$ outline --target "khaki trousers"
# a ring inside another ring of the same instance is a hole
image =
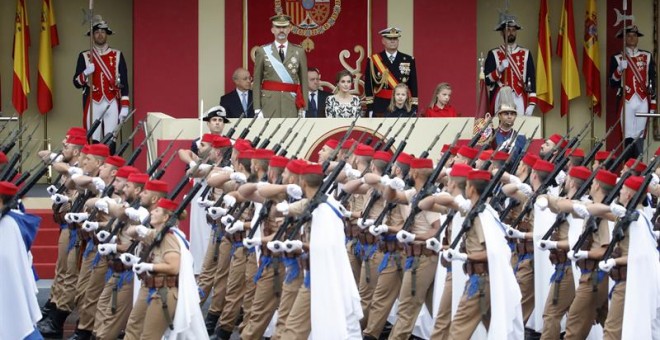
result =
[[[79,317],[78,328],[82,330],[87,330],[92,331],[94,327],[95,317],[97,309],[97,303],[102,292],[105,286],[105,278],[108,268],[108,261],[103,255],[97,265],[92,269],[88,285],[79,308]]]
[[[96,254],[96,246],[94,249],[88,253],[87,257],[84,257],[84,249],[82,250],[83,254],[83,259],[78,277],[78,281],[76,285],[75,306],[79,311],[82,307],[83,301],[92,276],[92,263]]]
[[[365,336],[379,337],[384,327],[393,305],[399,295],[403,277],[404,259],[400,252],[395,252],[389,258],[387,267],[378,275],[377,283],[372,295],[372,298],[369,310],[369,318],[366,326],[363,332]]]
[[[575,297],[569,309],[567,318],[565,339],[585,339],[588,335],[593,325],[593,321],[597,320],[601,311],[606,313],[608,298],[608,278],[604,277],[602,281],[596,285],[596,292],[594,289],[591,273],[581,274],[580,283],[576,291]]]
[[[162,307],[162,302],[159,293],[153,294],[149,303],[147,303],[147,299],[149,288],[142,286],[128,321],[126,331],[125,340],[134,340],[138,339],[147,340],[160,340],[169,326]],[[167,308],[171,319],[173,321],[178,297],[178,288],[168,288],[167,297]]]
[[[214,257],[216,249],[216,231],[213,231],[209,239],[209,243],[202,263],[202,268],[200,273],[197,278],[197,283],[200,290],[203,294],[200,298],[200,305],[204,305],[205,302],[210,295],[213,287],[215,274],[219,257],[219,252],[218,254],[218,258],[214,260]]]
[[[282,336],[286,327],[286,322],[296,299],[299,290],[304,280],[304,272],[301,268],[298,276],[289,283],[284,282],[282,288],[282,293],[278,309],[278,319],[276,323],[276,329],[275,334],[272,338],[273,340],[284,339]]]
[[[626,287],[626,281],[620,281],[614,286],[610,302],[609,309],[604,328],[603,340],[616,340],[621,339],[625,297]]]
[[[249,317],[243,320],[247,320],[246,324],[241,334],[241,339],[261,339],[271,320],[279,304],[284,276],[284,266],[281,262],[279,257],[274,257],[270,265],[264,269],[261,276],[256,284],[256,286]],[[278,290],[276,295],[276,289]]]
[[[534,271],[532,259],[522,260],[518,265],[518,269],[516,273],[516,279],[519,285],[522,294],[521,303],[524,323],[527,323],[527,321],[531,315],[534,309]]]
[[[414,259],[419,262],[410,269],[405,271],[398,299],[399,300],[397,320],[388,339],[408,340],[413,330],[418,315],[424,303],[430,311],[432,308],[433,286],[437,265],[438,256],[434,255],[428,256],[422,255]],[[417,281],[413,286],[413,280]],[[413,295],[413,287],[416,293]]]
[[[226,289],[225,301],[219,321],[219,325],[222,329],[230,332],[234,330],[235,323],[240,312],[240,308],[243,302],[243,298],[246,290],[245,281],[248,254],[246,247],[240,247],[235,249],[230,266]]]
[[[219,252],[218,261],[215,268],[215,272],[213,278],[213,292],[211,304],[208,312],[219,316],[222,312],[225,302],[225,298],[231,258],[230,259],[231,249],[231,243],[224,237],[219,246]]]
[[[347,252],[352,272],[355,279],[356,284],[359,288],[359,284],[361,269],[362,262],[359,257],[355,255],[355,251],[354,250],[357,245],[357,239],[349,241],[346,245]]]
[[[451,322],[452,302],[452,273],[447,271],[445,283],[440,302],[438,313],[435,320],[433,330],[431,335],[431,339],[435,339],[444,340],[448,339]]]
[[[247,262],[245,272],[245,280],[243,288],[243,313],[244,311],[243,319],[239,327],[239,334],[244,329],[247,322],[250,319],[252,311],[252,306],[256,289],[256,285],[254,281],[254,278],[258,269],[258,265],[255,252],[249,252],[247,258]],[[240,311],[240,307],[236,312],[237,318]]]
[[[78,280],[80,270],[79,269],[78,261],[82,251],[80,241],[77,241],[75,246],[68,252],[66,259],[66,271],[62,279],[61,293],[56,302],[57,308],[64,311],[72,312],[75,306],[76,291],[76,287]],[[78,231],[70,231],[70,233],[75,233]]]
[[[560,338],[560,324],[561,320],[568,311],[575,296],[575,291],[572,268],[568,261],[564,269],[564,278],[558,283],[553,282],[551,285],[546,302],[543,315],[543,330],[541,338],[543,340],[555,340]],[[556,289],[558,289],[558,299],[556,304],[553,304],[553,299]]]
[[[286,326],[281,338],[284,339],[307,339],[311,332],[311,301],[309,289],[302,284],[299,291],[286,322]]]
[[[483,288],[483,297],[481,291],[479,291],[469,298],[467,292],[468,291],[469,279],[466,283],[465,289],[460,301],[456,312],[450,326],[450,339],[470,339],[480,321],[484,323],[485,327],[489,327],[491,311],[490,308],[490,283],[488,274],[480,276],[480,284]]]
[[[113,340],[117,338],[122,330],[126,327],[133,305],[133,273],[129,271],[127,275],[130,275],[131,279],[125,279],[120,289],[116,286],[119,280],[120,274],[114,273],[106,283],[100,296],[97,304],[97,308],[95,316],[94,331],[97,339],[102,340]],[[113,290],[117,289],[116,296],[116,309],[114,313],[112,311]]]
[[[51,288],[50,296],[51,302],[56,301],[56,298],[62,294],[62,289],[63,281],[65,277],[67,268],[67,250],[69,242],[70,230],[66,227],[61,229],[58,239],[58,248],[54,279]]]
[[[380,250],[376,250],[374,254],[366,261],[362,261],[359,286],[359,293],[361,300],[361,305],[363,313],[363,317],[360,321],[362,329],[366,327],[369,316],[369,312],[372,301],[372,297],[373,293],[376,288],[378,280],[378,267],[382,261],[384,255]]]

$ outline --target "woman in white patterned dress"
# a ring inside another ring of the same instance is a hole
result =
[[[342,70],[337,74],[336,81],[336,88],[334,94],[326,98],[326,117],[339,118],[353,118],[361,114],[361,107],[359,97],[351,94],[352,84],[353,80],[350,72],[346,70]]]

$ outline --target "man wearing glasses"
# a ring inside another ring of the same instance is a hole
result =
[[[239,68],[234,71],[232,78],[235,85],[235,89],[221,97],[220,104],[226,111],[226,118],[238,118],[241,114],[245,113],[248,118],[254,117],[253,98],[253,93],[251,87],[252,78],[248,70],[243,68]]]

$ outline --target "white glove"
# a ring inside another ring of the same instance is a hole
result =
[[[284,201],[283,201],[275,205],[276,210],[284,215],[288,215],[289,211],[289,206],[288,202]]]
[[[391,188],[398,191],[404,190],[405,186],[405,182],[400,178],[398,177],[394,177],[389,183],[390,188]]]
[[[91,182],[94,185],[97,190],[98,191],[102,191],[105,189],[106,185],[104,181],[99,177],[93,177]]]
[[[208,216],[209,216],[214,220],[216,220],[221,217],[227,214],[227,210],[223,208],[219,207],[209,207],[207,211]]]
[[[525,233],[518,230],[514,228],[510,227],[508,227],[506,231],[506,234],[511,238],[521,239],[525,239]]]
[[[532,196],[533,194],[533,190],[530,185],[529,185],[525,183],[521,183],[517,184],[517,189],[528,198]]]
[[[391,180],[388,175],[383,175],[380,179],[380,184],[385,186],[389,186],[389,184],[391,181]]]
[[[610,205],[610,209],[612,213],[616,216],[620,218],[626,215],[627,211],[626,208],[614,202],[611,204]]]
[[[557,241],[546,240],[542,240],[538,242],[538,248],[542,250],[546,250],[557,249]]]
[[[573,206],[573,212],[581,218],[584,219],[588,218],[590,215],[590,214],[585,205],[580,203],[574,203]]]
[[[345,218],[351,218],[352,216],[352,211],[348,210],[347,208],[340,204],[339,203],[338,207],[340,211]]]
[[[232,225],[227,228],[226,227],[226,232],[230,234],[233,234],[238,231],[243,231],[244,229],[244,222],[239,220],[235,221]]]
[[[505,69],[509,67],[509,63],[508,59],[504,59],[504,61],[503,59],[498,67],[497,66],[497,71],[500,73],[504,72]]]
[[[559,172],[555,178],[556,183],[560,186],[564,183],[566,176],[566,174],[563,170]]]
[[[226,226],[229,226],[235,220],[233,216],[231,215],[226,215],[221,218],[221,223]]]
[[[124,253],[120,255],[120,259],[124,265],[128,266],[132,266],[138,264],[140,260],[140,258],[132,254],[128,253]]]
[[[383,224],[377,226],[376,225],[372,225],[369,227],[369,231],[372,235],[377,236],[378,236],[388,231],[388,226]]]
[[[284,251],[285,249],[284,243],[278,240],[274,241],[270,241],[267,243],[267,247],[271,252],[276,253],[280,253]]]
[[[210,171],[213,167],[213,166],[214,165],[210,164],[202,163],[204,164],[200,164],[197,169],[201,172],[206,172]]]
[[[91,63],[84,69],[83,73],[85,76],[89,76],[90,74],[94,73],[95,69],[95,65],[92,63]]]
[[[130,220],[138,222],[142,222],[148,215],[149,217],[149,213],[145,208],[141,207],[137,209],[130,207],[125,209],[124,213]]]
[[[227,207],[231,208],[232,207],[236,204],[236,198],[230,195],[224,195],[223,198],[223,204]]]
[[[459,210],[463,212],[469,212],[472,206],[472,202],[471,201],[466,199],[461,195],[459,194],[458,196],[454,197],[454,201],[458,206]]]
[[[539,209],[543,211],[544,210],[548,207],[549,202],[548,202],[547,198],[543,197],[538,197],[535,202],[535,204]]]
[[[145,272],[152,272],[153,270],[154,264],[150,263],[138,263],[133,265],[133,270],[137,275],[141,274]]]
[[[143,225],[139,225],[135,227],[136,232],[139,238],[143,238],[146,237],[149,232],[150,229]]]
[[[660,184],[660,178],[657,174],[653,173],[652,176],[652,178],[650,184],[654,186]]]
[[[197,166],[197,162],[196,162],[193,160],[188,163],[190,169],[192,169],[196,167]],[[198,146],[199,148],[199,145]]]
[[[51,153],[49,156],[49,159],[53,162],[62,162],[64,157],[61,153],[59,154],[55,153]]]
[[[408,232],[404,230],[400,230],[396,235],[397,240],[402,243],[410,243],[414,241],[416,236],[415,234]]]
[[[614,259],[611,258],[606,261],[600,261],[599,264],[599,268],[602,270],[600,271],[609,272],[616,264],[616,263]]]
[[[256,111],[255,109],[255,114],[257,118],[264,118],[264,117],[263,113],[261,109],[257,109]]]
[[[356,179],[361,177],[361,173],[359,170],[348,167],[349,168],[345,168],[344,172],[345,172],[346,177],[350,180]]]
[[[452,195],[445,191],[441,191],[439,190],[432,194],[433,197],[452,197],[450,196]]]
[[[365,219],[359,218],[357,222],[357,223],[361,230],[362,228],[363,230],[367,228],[368,228],[374,224],[374,220],[372,219]]]
[[[588,251],[582,250],[577,251],[579,252],[573,252],[575,251],[571,250],[567,253],[567,256],[570,260],[575,261],[577,261],[583,259],[587,259],[588,257]]]
[[[96,238],[101,242],[105,242],[111,234],[107,231],[104,230],[100,231],[96,234]]]
[[[99,225],[99,223],[97,222],[87,221],[86,219],[82,225],[82,229],[88,232],[92,232],[98,229]]]
[[[207,208],[212,207],[215,203],[214,201],[208,200],[201,197],[200,196],[197,200],[197,204],[202,208]]]
[[[513,175],[509,175],[509,181],[510,183],[518,185],[519,184],[523,182],[517,176]]]
[[[531,104],[529,105],[528,105],[525,111],[525,116],[532,116],[536,105],[532,104]]]
[[[119,119],[120,121],[124,121],[127,118],[129,114],[129,110],[128,106],[122,106],[119,115]]]
[[[47,187],[46,191],[47,191],[49,195],[53,195],[57,193],[58,188],[53,185],[51,185]]]
[[[239,184],[243,184],[247,182],[247,178],[244,173],[238,172],[234,172],[230,174],[230,178],[231,180],[236,182]]]
[[[117,244],[101,244],[99,245],[98,246],[98,252],[102,255],[109,255],[113,253],[116,253],[117,249]]]
[[[441,170],[443,171],[446,176],[450,176],[452,169],[452,167],[446,167]]]
[[[656,230],[652,232],[654,233],[653,234],[656,240],[659,240],[660,238],[660,231]]]
[[[442,247],[439,241],[434,237],[426,240],[426,248],[435,252],[438,253],[442,250]]]
[[[301,250],[303,246],[303,245],[302,241],[298,240],[285,240],[284,243],[285,251],[288,253],[290,253],[297,250]]]
[[[221,170],[226,172],[233,173],[235,171],[233,167],[230,164],[229,166],[225,166],[221,168]]]
[[[107,200],[103,199],[100,199],[96,201],[94,207],[99,211],[103,212],[107,214],[109,213],[109,204]]]
[[[74,223],[73,218],[73,214],[75,213],[66,213],[64,216],[65,221],[70,224],[73,223]]]
[[[85,221],[89,218],[89,214],[87,213],[72,213],[71,216],[72,221],[76,223],[81,223]]]
[[[81,168],[72,166],[73,167],[69,167],[68,171],[67,169],[68,174],[72,177],[74,177],[74,175],[81,175],[83,174],[83,170]]]
[[[295,184],[288,184],[286,188],[287,195],[291,198],[297,200],[301,199],[303,194],[301,187]]]
[[[246,248],[251,249],[261,244],[261,239],[260,239],[257,237],[253,238],[244,238],[243,240],[243,244]]]
[[[262,181],[260,181],[256,183],[257,190],[259,190],[270,184],[270,183]]]
[[[69,202],[69,197],[61,194],[55,194],[50,197],[52,201],[56,204],[63,204]]]
[[[448,261],[459,261],[466,262],[468,258],[467,254],[454,249],[449,249],[443,252],[443,257]]]
[[[623,72],[624,69],[627,69],[628,65],[628,64],[627,60],[622,60],[621,62],[620,60],[618,67],[617,65],[617,69],[619,73]]]

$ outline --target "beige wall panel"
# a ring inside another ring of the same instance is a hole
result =
[[[402,37],[400,40],[399,50],[407,54],[413,55],[413,48],[414,44],[413,40],[414,32],[414,26],[413,22],[414,18],[413,11],[414,13],[414,0],[388,0],[387,15],[387,19],[388,27],[397,27],[402,29]],[[383,48],[379,40],[374,43],[374,53],[380,52]],[[378,29],[384,29],[384,27]]]
[[[231,74],[225,72],[225,60],[224,56],[225,44],[225,22],[221,19],[225,17],[225,0],[198,0],[199,12],[199,52],[198,80],[199,90],[198,99],[204,101],[204,110],[219,104],[220,97],[225,91],[225,77],[230,77]]]

